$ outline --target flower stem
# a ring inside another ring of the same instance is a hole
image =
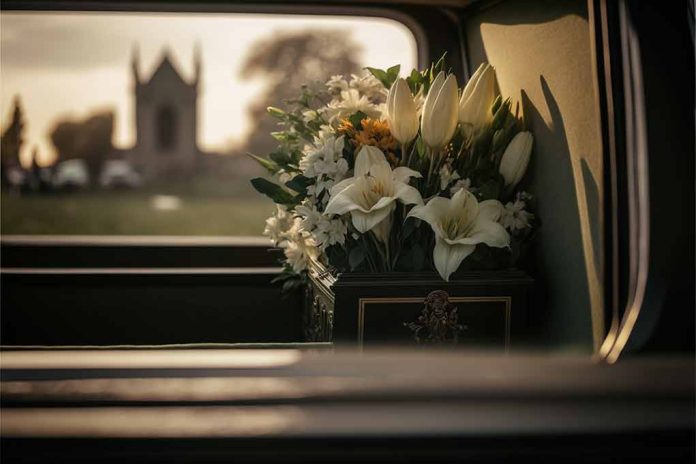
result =
[[[432,148],[431,147],[427,147],[427,149],[426,153],[429,159],[429,165],[428,174],[426,180],[427,185],[431,184],[430,183],[433,171],[435,154]]]
[[[382,260],[382,266],[381,266],[383,271],[387,271],[388,265],[388,259],[384,251],[383,251],[379,241],[376,236],[373,232],[368,232],[368,233],[372,239],[375,246]]]

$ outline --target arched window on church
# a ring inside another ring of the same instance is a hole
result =
[[[175,110],[170,105],[166,105],[159,107],[156,117],[156,129],[158,145],[161,150],[172,150],[176,144],[176,137],[177,115]]]

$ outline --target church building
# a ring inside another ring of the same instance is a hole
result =
[[[201,155],[197,139],[198,115],[198,99],[200,87],[201,67],[200,51],[197,47],[194,54],[194,75],[190,82],[184,79],[173,63],[169,51],[164,51],[160,62],[148,80],[143,79],[140,69],[139,56],[137,49],[133,52],[132,65],[132,72],[134,83],[136,135],[135,147],[128,153],[128,159],[147,180],[165,177],[180,177],[192,173],[197,169]]]

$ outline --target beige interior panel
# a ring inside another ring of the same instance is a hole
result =
[[[536,249],[540,296],[532,310],[538,312],[536,320],[542,319],[546,327],[544,337],[549,343],[596,350],[603,337],[602,276],[602,162],[601,137],[587,7],[584,1],[530,1],[503,1],[468,18],[465,24],[469,65],[473,71],[485,59],[496,68],[501,93],[520,103],[526,123],[535,136],[535,147],[527,178],[528,188],[537,198],[542,223]]]

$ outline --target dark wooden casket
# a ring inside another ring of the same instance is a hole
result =
[[[528,297],[534,279],[518,270],[464,272],[454,274],[449,282],[445,282],[435,273],[344,273],[335,275],[319,264],[314,264],[310,271],[310,281],[305,293],[304,328],[306,341],[332,341],[343,344],[355,344],[359,347],[377,344],[451,343],[479,348],[508,350],[512,344],[524,340],[527,324]]]

